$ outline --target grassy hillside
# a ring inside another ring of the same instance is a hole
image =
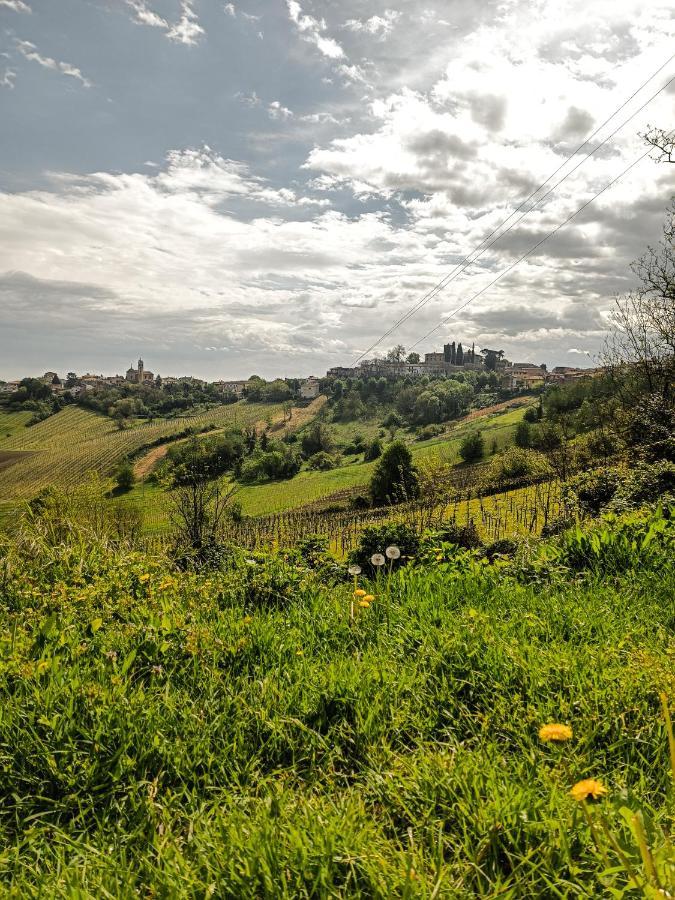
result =
[[[283,512],[301,507],[345,490],[361,489],[366,492],[375,463],[363,463],[360,457],[345,457],[343,465],[328,471],[316,471],[304,470],[290,480],[238,486],[236,500],[240,502],[245,515],[256,516]],[[422,442],[412,441],[411,447],[415,460],[419,461],[427,457],[438,457],[445,463],[453,465],[460,462],[459,449],[462,440],[471,430],[481,429],[488,449],[495,440],[499,450],[512,443],[516,425],[522,419],[524,407],[490,414],[448,426],[448,431],[443,436]],[[140,484],[119,502],[126,504],[135,504],[142,510],[147,528],[150,532],[160,532],[169,526],[167,497],[157,487],[147,484]],[[359,429],[359,423],[342,426],[344,439],[350,440]]]
[[[121,432],[110,418],[72,406],[29,428],[25,428],[15,416],[25,416],[25,413],[3,414],[8,426],[4,429],[0,420],[0,452],[11,451],[19,460],[0,470],[0,501],[29,499],[46,486],[70,487],[82,482],[90,472],[107,476],[122,458],[159,439],[168,438],[189,427],[200,428],[211,424],[220,427],[231,424],[245,425],[281,415],[281,406],[277,404],[251,404],[241,403],[213,408],[197,414],[168,420],[142,421]]]
[[[12,543],[0,592],[0,767],[0,881],[12,897],[363,897],[390,898],[667,896],[639,891],[621,895],[629,877],[606,834],[601,814],[642,885],[647,877],[629,821],[642,810],[659,882],[666,888],[675,873],[666,861],[672,791],[659,691],[675,696],[672,541],[662,529],[626,562],[610,533],[534,571],[529,584],[498,567],[480,567],[467,556],[436,564],[435,556],[379,585],[364,585],[376,598],[350,620],[351,584],[325,585],[298,557],[260,556],[255,565],[238,557],[224,573],[180,574],[160,559],[106,552],[71,528],[68,546],[55,547],[43,528]],[[585,810],[568,794],[573,784],[586,777],[600,780],[608,795]],[[545,723],[564,723],[575,733],[565,744],[545,743],[537,735]],[[586,547],[586,572],[573,552]]]

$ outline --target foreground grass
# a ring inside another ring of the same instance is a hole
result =
[[[461,575],[446,566],[405,571],[350,623],[350,587],[325,588],[298,560],[272,559],[254,566],[242,560],[232,572],[203,575],[176,574],[163,563],[132,555],[102,562],[88,549],[41,566],[8,569],[0,585],[2,648],[0,667],[0,878],[8,895],[19,897],[336,897],[603,897],[609,876],[568,788],[579,778],[600,777],[611,791],[605,809],[614,823],[620,806],[650,810],[650,837],[662,835],[669,825],[667,744],[659,715],[658,690],[673,690],[673,570],[668,567],[605,580],[523,586],[491,569]],[[559,748],[540,743],[536,730],[549,721],[571,723],[576,737]]]

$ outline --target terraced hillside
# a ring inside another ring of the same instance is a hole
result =
[[[0,452],[9,462],[0,469],[0,503],[30,498],[49,485],[68,487],[78,484],[91,473],[107,476],[121,459],[158,440],[176,435],[188,427],[201,428],[212,424],[219,428],[230,424],[249,425],[268,418],[274,419],[283,413],[279,404],[251,404],[241,402],[213,408],[195,415],[173,419],[139,423],[120,432],[111,419],[77,407],[69,407],[30,428],[25,428],[25,413],[5,414],[0,418]]]

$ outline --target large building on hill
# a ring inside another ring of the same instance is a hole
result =
[[[143,359],[138,359],[138,368],[134,370],[133,366],[128,369],[126,373],[126,381],[131,383],[140,384],[146,384],[154,381],[154,374],[146,370],[145,371]]]

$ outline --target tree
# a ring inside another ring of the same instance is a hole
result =
[[[364,453],[364,461],[368,462],[373,461],[381,457],[382,453],[382,445],[380,440],[376,438],[369,444]]]
[[[324,452],[328,453],[334,448],[334,443],[332,431],[323,423],[316,421],[302,437],[301,444],[303,455],[307,458],[319,452]]]
[[[406,361],[410,364],[416,364],[420,363],[420,354],[416,352],[412,352],[408,354]]]
[[[210,479],[203,466],[192,467],[188,465],[182,470],[180,480],[176,482],[170,494],[172,522],[176,527],[182,551],[187,550],[190,557],[198,564],[204,564],[218,547],[222,523],[237,488],[223,489],[219,481]]]
[[[387,361],[392,362],[401,362],[405,357],[405,347],[399,344],[389,350],[386,356]]]
[[[484,364],[486,369],[493,371],[495,371],[497,367],[498,361],[502,359],[504,355],[504,350],[494,350],[485,348],[480,351],[484,356]]]
[[[397,441],[387,447],[377,464],[370,483],[370,493],[374,505],[382,505],[399,503],[416,498],[419,494],[419,486],[417,472],[413,464],[411,450],[401,441]]]
[[[477,430],[469,433],[463,440],[460,446],[459,452],[462,459],[465,463],[472,463],[476,462],[482,458],[484,454],[484,440],[481,432]]]
[[[133,468],[130,462],[127,460],[121,463],[118,468],[115,477],[117,490],[120,492],[127,492],[132,488],[136,480]]]
[[[630,267],[639,279],[638,287],[624,296],[616,298],[614,311],[611,318],[612,332],[605,347],[604,361],[621,384],[633,397],[644,391],[650,394],[660,394],[665,400],[671,397],[675,383],[675,200],[668,210],[664,226],[663,239],[657,248],[648,247],[647,252]]]
[[[514,438],[516,446],[523,448],[529,448],[531,443],[530,428],[528,421],[523,420],[517,424]]]
[[[653,157],[657,162],[675,163],[675,131],[669,133],[662,129],[651,127],[645,134],[641,135],[646,143],[651,146],[657,151],[657,155]]]

